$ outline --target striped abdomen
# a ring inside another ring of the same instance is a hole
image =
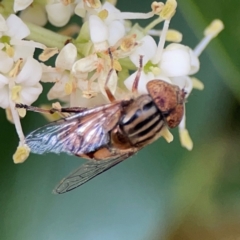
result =
[[[150,143],[155,140],[158,135],[164,124],[164,121],[160,111],[158,109],[149,95],[142,95],[136,99],[133,103],[128,106],[119,124],[119,127],[124,135],[127,137],[131,145],[136,146],[142,146]]]

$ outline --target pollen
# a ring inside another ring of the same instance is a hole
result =
[[[204,88],[204,84],[198,79],[194,77],[191,78],[193,84],[193,88],[197,89],[198,90],[203,90]]]
[[[125,37],[122,41],[121,46],[120,46],[123,51],[126,52],[130,51],[136,44],[136,34],[132,34],[132,35]]]
[[[17,111],[20,117],[22,117],[22,118],[26,116],[26,109],[20,108],[18,108]]]
[[[9,57],[13,57],[14,55],[14,48],[8,44],[5,44],[6,52],[7,53]]]
[[[161,12],[160,13],[160,17],[164,19],[171,19],[174,15],[176,11],[177,4],[176,0],[168,0],[164,6]]]
[[[98,13],[98,17],[103,20],[105,20],[108,16],[108,11],[105,9],[103,10]]]
[[[121,71],[122,69],[122,67],[120,63],[118,62],[120,61],[114,60],[113,67],[116,71]]]
[[[19,93],[22,89],[23,88],[19,85],[15,85],[11,90],[11,97],[13,101],[17,101],[15,100],[19,99]]]
[[[67,95],[70,95],[73,91],[73,85],[71,81],[70,81],[66,83],[64,87],[64,90]]]
[[[190,151],[190,149],[191,151],[193,147],[193,143],[191,138],[187,129],[179,129],[180,137],[180,141],[182,146],[186,148],[186,149]]]
[[[154,1],[151,5],[151,8],[154,13],[155,14],[159,14],[162,10],[164,6],[164,3],[162,2],[158,2]]]
[[[91,90],[86,90],[88,91],[83,91],[82,93],[84,98],[89,99],[90,99],[97,96],[97,93]]]
[[[75,2],[75,0],[62,0],[62,4],[65,6],[66,6]]]
[[[175,42],[179,43],[180,42],[182,41],[182,33],[178,32],[180,31],[172,30],[168,30],[166,36],[166,41]]]
[[[30,152],[30,148],[25,144],[22,146],[18,146],[17,150],[16,151],[13,156],[13,160],[15,164],[22,163],[28,158]]]
[[[9,73],[9,76],[12,77],[16,77],[20,71],[22,62],[23,62],[23,59],[18,59],[18,60],[15,64],[13,68]]]
[[[39,60],[40,60],[44,62],[48,60],[53,56],[54,56],[54,55],[59,53],[58,48],[46,48],[39,56]]]
[[[94,9],[100,8],[101,7],[101,3],[100,0],[85,0],[84,2],[86,3],[88,7],[90,7]]]
[[[154,75],[154,76],[158,76],[159,75],[161,71],[159,67],[156,67],[152,66],[151,65],[150,70]]]
[[[205,29],[204,34],[205,36],[209,36],[209,35],[213,37],[215,37],[224,29],[224,25],[222,21],[218,19],[214,19],[216,20],[213,20],[209,26]]]

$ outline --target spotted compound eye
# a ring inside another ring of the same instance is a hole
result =
[[[184,112],[184,102],[186,93],[177,86],[173,85],[161,80],[153,80],[147,83],[147,88],[150,95],[153,99],[154,103],[156,104],[158,108],[163,114],[163,115],[167,117],[165,119],[167,123],[170,128],[173,128],[179,125],[182,119]]]

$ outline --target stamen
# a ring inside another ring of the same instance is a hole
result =
[[[162,10],[164,6],[164,3],[160,2],[156,2],[156,1],[152,3],[151,6],[152,9],[155,14],[159,14]]]
[[[9,76],[12,77],[16,77],[20,71],[22,62],[23,62],[23,59],[18,59],[13,68],[9,73]]]
[[[16,131],[20,140],[20,145],[24,145],[25,139],[25,137],[23,133],[19,117],[18,113],[15,108],[15,104],[12,102],[11,98],[9,98],[11,111],[13,119],[13,121],[15,125]]]
[[[75,2],[75,0],[62,0],[63,5],[66,6]]]
[[[159,63],[161,59],[164,46],[167,32],[169,27],[170,21],[170,19],[166,19],[168,20],[165,20],[162,32],[160,36],[160,40],[158,46],[155,56],[152,61],[153,64],[155,64]]]
[[[108,11],[105,9],[103,10],[98,13],[98,17],[103,20],[105,20],[108,16]]]
[[[14,48],[8,44],[7,43],[5,44],[6,52],[7,53],[9,57],[13,57],[14,55]]]
[[[15,103],[19,98],[19,93],[22,89],[23,88],[19,85],[16,85],[12,87],[11,92],[11,98]]]
[[[186,113],[185,111],[182,121],[180,122],[179,129],[179,133],[181,145],[186,148],[186,149],[190,151],[193,147],[193,143],[188,131],[185,126],[186,124]]]
[[[119,12],[114,13],[115,20],[116,19],[120,20],[123,19],[121,20],[130,19],[146,19],[150,18],[154,16],[154,12],[150,11],[152,12],[144,13],[139,13],[127,12],[123,12],[117,13]]]
[[[99,0],[85,0],[87,1],[83,1],[87,4],[87,6],[91,8],[96,9],[101,7],[101,1]]]
[[[73,91],[73,83],[70,81],[69,81],[65,84],[64,89],[65,93],[68,95],[70,95]]]
[[[53,56],[56,54],[60,53],[59,52],[57,48],[46,48],[39,56],[39,60],[43,61],[44,62],[48,60]]]
[[[190,149],[191,151],[193,147],[193,143],[191,139],[191,138],[187,129],[179,129],[180,141],[182,146],[186,148],[186,149],[190,151]]]
[[[206,47],[212,39],[218,35],[224,28],[224,26],[221,20],[215,20],[205,29],[204,34],[205,36],[195,48],[194,50],[194,54],[198,57]]]
[[[25,144],[23,145],[19,145],[16,151],[13,156],[13,160],[15,164],[22,163],[28,158],[30,152],[30,148]]]
[[[180,31],[172,30],[168,30],[166,36],[166,41],[175,42],[179,43],[180,42],[182,41],[182,33],[178,32]]]
[[[160,13],[160,17],[166,20],[168,19],[169,20],[173,17],[176,11],[177,4],[176,0],[167,0],[167,1],[164,6],[161,12]]]
[[[194,88],[198,90],[203,90],[204,88],[204,84],[198,79],[194,77],[192,77],[191,80],[192,80],[193,88]]]
[[[172,142],[174,138],[170,131],[169,131],[167,127],[163,127],[161,131],[161,134],[168,143]]]

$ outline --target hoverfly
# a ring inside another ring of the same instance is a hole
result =
[[[89,160],[61,181],[53,192],[60,194],[70,191],[74,189],[133,155],[142,148],[151,143],[160,137],[160,132],[165,125],[171,128],[178,126],[183,116],[184,110],[184,103],[186,92],[178,87],[161,80],[152,80],[147,83],[147,87],[148,93],[128,100],[116,101],[105,83],[105,89],[111,103],[88,109],[86,108],[62,108],[60,112],[75,113],[70,116],[41,127],[27,135],[26,139],[26,143],[30,148],[32,153],[41,154],[49,152],[59,153],[63,152],[81,157]],[[48,110],[42,110],[38,108],[17,103],[16,107],[30,110],[43,112]],[[137,89],[138,81],[139,78],[136,78],[133,85],[133,91]],[[56,111],[53,109],[48,112]]]

